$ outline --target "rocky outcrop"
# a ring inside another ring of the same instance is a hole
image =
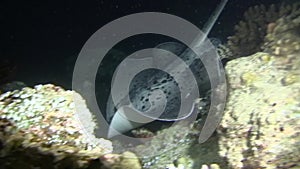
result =
[[[49,84],[47,85],[38,85],[33,88],[26,87],[21,90],[8,91],[0,96],[0,168],[6,168],[17,169],[22,168],[26,169],[33,168],[52,169],[75,168],[101,168],[106,169],[115,168],[132,168],[137,169],[141,168],[138,158],[132,152],[125,152],[122,154],[111,154],[113,149],[111,141],[101,138],[95,138],[93,131],[97,126],[93,119],[93,117],[86,105],[82,97],[74,91],[66,91],[60,87]],[[81,120],[79,116],[83,116],[85,121]],[[77,104],[75,107],[75,99]]]

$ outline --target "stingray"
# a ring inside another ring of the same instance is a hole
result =
[[[122,102],[122,97],[115,103],[113,102],[111,94],[107,103],[106,118],[110,123],[108,134],[109,138],[113,137],[122,133],[124,133],[154,120],[169,121],[176,121],[189,117],[195,108],[195,104],[189,100],[182,100],[180,96],[180,86],[172,76],[165,71],[154,69],[146,69],[135,76],[132,80],[129,87],[129,94],[125,97],[129,97],[132,107],[126,106],[117,106],[120,105],[129,105],[129,103]],[[165,42],[155,47],[162,50],[153,50],[153,56],[160,56],[163,54],[171,54],[164,51],[169,51],[182,59],[190,68],[191,72],[187,71],[183,73],[187,74],[192,73],[196,78],[196,84],[202,88],[199,88],[199,93],[187,93],[187,95],[194,95],[191,98],[195,100],[200,95],[205,95],[211,88],[210,80],[207,72],[202,62],[193,51],[182,43],[174,42]],[[195,38],[192,44],[194,48],[201,50],[202,55],[203,54],[211,49],[206,46],[204,42],[207,38],[207,36],[212,28],[227,2],[229,0],[222,0],[213,13],[206,24],[204,26],[202,30],[204,33]],[[174,72],[179,71],[182,73],[184,68],[178,66],[174,63],[170,64],[170,60],[163,64],[163,60],[158,60],[161,61],[160,65],[164,66],[165,63],[167,68],[168,69]],[[181,105],[185,105],[186,111],[180,114],[179,111]],[[183,85],[189,87],[189,80]],[[154,92],[156,97],[152,98]],[[159,112],[161,114],[156,114],[155,112]],[[134,61],[138,64],[138,60]],[[138,121],[132,120],[134,119],[138,119]],[[133,107],[136,111],[133,111]]]

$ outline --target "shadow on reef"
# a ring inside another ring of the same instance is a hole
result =
[[[219,144],[219,138],[217,134],[218,133],[214,133],[207,141],[201,144],[198,143],[198,138],[194,138],[196,139],[191,144],[194,146],[190,146],[187,151],[189,152],[187,154],[193,161],[197,161],[198,162],[194,163],[192,169],[198,169],[205,166],[210,167],[214,165],[214,164],[218,164],[219,167],[223,169],[226,169],[226,167],[228,164],[228,163],[225,158],[222,158],[219,154],[220,149]]]

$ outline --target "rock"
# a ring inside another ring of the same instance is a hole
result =
[[[242,57],[228,62],[226,69],[228,84],[228,96],[224,115],[216,134],[203,144],[199,144],[197,140],[202,123],[197,121],[194,124],[192,128],[179,123],[168,128],[160,131],[157,135],[147,147],[159,147],[163,145],[167,145],[165,150],[172,144],[177,145],[168,151],[158,150],[154,151],[157,155],[153,158],[144,160],[144,168],[178,168],[177,161],[182,158],[186,159],[192,165],[184,165],[185,168],[231,168],[235,169],[242,168],[299,168],[300,154],[300,80],[299,69],[286,69],[290,64],[278,66],[279,63],[285,59],[266,53],[257,53],[247,57]],[[182,137],[183,142],[179,141],[175,136],[183,132],[187,135]],[[300,58],[293,58],[294,63],[299,63]],[[148,150],[144,146],[143,150]]]
[[[112,143],[108,140],[95,137],[93,131],[97,127],[89,110],[86,106],[85,102],[79,94],[74,91],[66,91],[60,87],[49,84],[47,85],[38,85],[33,88],[26,87],[21,90],[10,91],[0,95],[0,168],[10,168],[14,169],[23,168],[39,168],[43,169],[54,168],[56,169],[69,168],[105,168],[105,160],[100,160],[101,156],[106,155],[112,152]],[[139,169],[140,164],[137,158],[130,163],[135,163],[135,169]],[[127,156],[121,156],[124,162]],[[79,116],[84,116],[84,120],[81,120]],[[117,163],[118,166],[122,166],[122,164]],[[111,166],[115,166],[113,163]]]
[[[127,151],[121,154],[109,154],[105,155],[100,158],[106,168],[111,169],[141,169],[141,165],[138,158],[134,153]]]
[[[294,168],[300,167],[300,77],[299,70],[292,70],[282,69],[283,64],[279,69],[276,65],[283,59],[276,56],[272,56],[266,53],[258,53],[251,56],[237,59],[227,62],[226,71],[228,76],[229,90],[229,95],[224,116],[218,130],[220,151],[219,152],[220,156],[225,158],[228,162],[229,168]],[[299,57],[294,59],[299,60]]]

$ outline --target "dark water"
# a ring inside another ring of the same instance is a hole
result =
[[[107,23],[124,15],[140,12],[152,11],[169,13],[176,15],[185,19],[200,27],[207,19],[220,0],[204,1],[199,0],[183,1],[162,0],[156,3],[150,0],[143,1],[137,0],[126,1],[120,0],[115,1],[107,0],[96,0],[75,2],[70,0],[64,1],[57,0],[44,2],[42,1],[13,1],[5,0],[0,3],[1,36],[0,41],[0,57],[12,59],[18,61],[18,74],[14,79],[23,81],[30,85],[40,83],[51,82],[71,88],[71,80],[72,64],[74,61],[86,40],[97,30]],[[242,17],[243,12],[250,6],[258,4],[267,4],[279,2],[278,0],[252,0],[246,1],[230,0],[217,23],[214,27],[210,35],[225,40],[227,36],[233,34],[233,27]],[[130,41],[119,49],[126,53],[133,50],[137,50],[147,45],[147,41]]]
[[[221,2],[218,0],[204,1],[198,0],[184,1],[162,0],[158,1],[148,0],[132,0],[128,1],[120,0],[113,1],[109,0],[96,0],[75,2],[70,0],[65,1],[57,0],[44,2],[42,1],[15,1],[5,0],[0,3],[1,38],[0,39],[0,61],[5,60],[11,60],[17,67],[16,73],[9,79],[23,82],[30,86],[43,83],[53,83],[71,90],[73,67],[77,57],[83,45],[90,36],[104,25],[122,16],[139,12],[162,12],[172,14],[183,18],[201,28],[217,5]],[[118,53],[118,58],[112,60],[108,57],[105,64],[99,68],[102,72],[100,74],[102,79],[97,78],[96,89],[100,91],[102,96],[97,98],[100,103],[105,103],[109,92],[110,80],[110,76],[114,67],[125,57],[135,51],[148,47],[153,47],[165,40],[164,37],[152,36],[144,36],[142,35],[129,38],[116,45],[111,55]],[[217,22],[208,37],[216,37],[225,43],[227,37],[233,34],[234,26],[242,17],[244,12],[248,7],[260,4],[268,4],[281,2],[278,0],[251,0],[247,1],[233,0],[229,1]]]

